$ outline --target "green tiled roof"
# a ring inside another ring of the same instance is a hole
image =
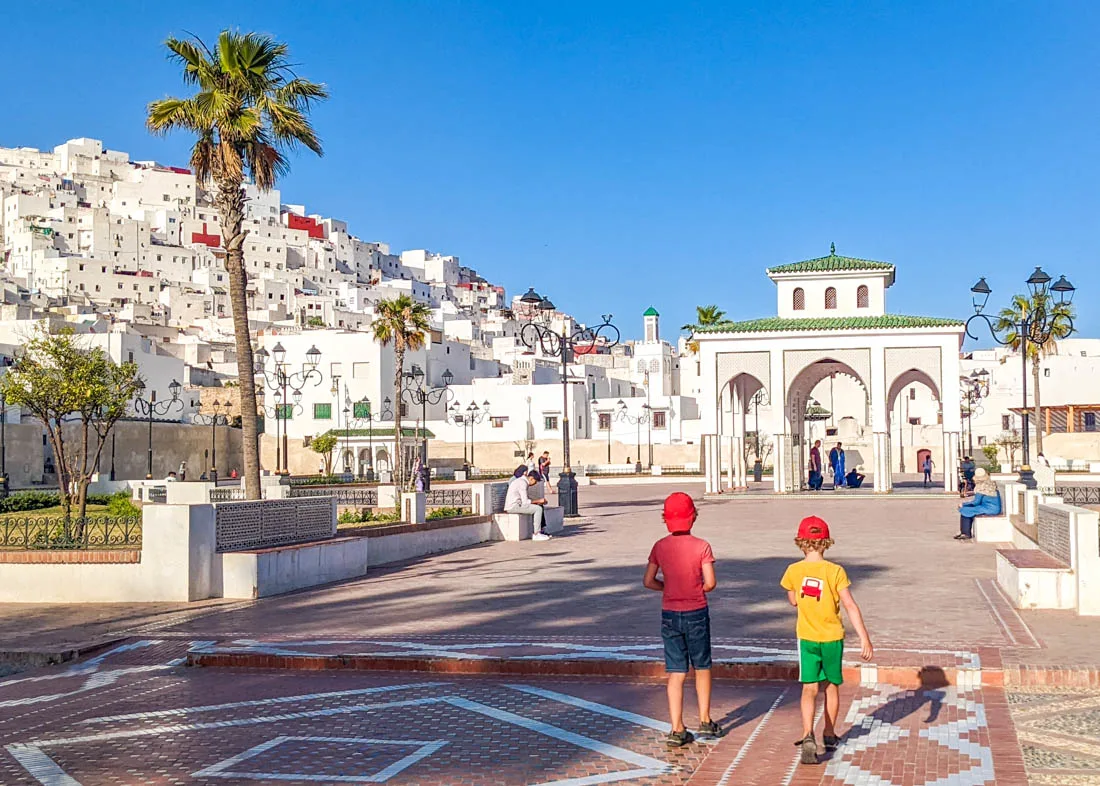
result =
[[[353,429],[348,430],[340,429],[331,429],[325,434],[331,434],[339,438],[346,436],[355,437],[364,437],[368,436],[379,437],[394,437],[394,429],[391,427],[380,429]],[[416,427],[406,427],[402,426],[402,436],[414,438],[418,435]],[[435,434],[426,428],[421,427],[418,432],[422,438],[434,438]]]
[[[696,333],[736,333],[845,330],[875,330],[916,328],[963,327],[963,321],[945,318],[893,315],[879,316],[851,317],[789,318],[771,317],[737,322],[729,321],[699,328]]]
[[[889,263],[852,257],[836,255],[834,244],[828,256],[787,264],[771,267],[766,270],[770,274],[845,271],[890,271],[894,269],[894,265]]]
[[[659,316],[659,314],[655,308],[651,306],[642,315],[646,317],[655,316]]]

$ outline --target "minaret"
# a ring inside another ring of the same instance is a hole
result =
[[[657,343],[660,341],[659,332],[659,314],[656,309],[651,306],[643,313],[644,321],[644,343]]]

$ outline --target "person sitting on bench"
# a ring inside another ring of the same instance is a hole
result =
[[[960,533],[955,536],[955,540],[966,541],[972,541],[974,518],[980,516],[996,516],[1002,513],[1002,504],[997,485],[990,477],[985,468],[977,468],[975,474],[974,498],[960,506]]]
[[[541,477],[537,470],[530,470],[526,475],[513,478],[508,485],[504,509],[505,513],[514,513],[527,514],[533,516],[533,532],[532,539],[538,541],[549,540],[551,536],[543,532],[543,527],[545,499],[531,500],[528,493],[528,489],[540,482]]]

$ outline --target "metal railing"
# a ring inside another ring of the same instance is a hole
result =
[[[473,494],[469,487],[449,488],[444,488],[431,489],[426,494],[426,507],[439,507],[470,508],[472,504]]]
[[[312,486],[291,486],[290,493],[290,498],[323,497],[333,497],[339,506],[348,506],[373,507],[378,505],[378,493],[376,488],[370,487]]]
[[[1100,484],[1094,485],[1056,486],[1055,491],[1055,495],[1061,497],[1066,504],[1077,505],[1100,505]]]
[[[242,487],[234,487],[211,488],[209,495],[210,503],[242,500],[246,499],[245,489]]]
[[[69,549],[73,550],[123,548],[140,547],[142,542],[142,520],[140,516],[96,516],[76,517],[23,515],[0,517],[0,549]]]
[[[486,479],[507,478],[513,475],[515,467],[507,468],[492,468],[470,467],[469,477],[472,478]]]

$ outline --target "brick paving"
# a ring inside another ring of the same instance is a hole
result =
[[[995,586],[993,546],[954,542],[956,499],[871,499],[832,493],[797,499],[747,498],[703,501],[698,533],[714,544],[720,588],[711,598],[716,660],[728,676],[766,680],[716,682],[716,704],[732,733],[719,742],[670,753],[662,744],[663,690],[646,676],[661,672],[656,627],[659,597],[639,587],[649,545],[664,533],[658,505],[675,486],[583,488],[582,518],[551,542],[490,544],[375,571],[362,580],[254,602],[154,607],[0,607],[0,633],[19,645],[69,643],[93,632],[100,642],[128,636],[123,644],[76,663],[25,672],[0,684],[0,784],[352,782],[508,784],[669,783],[713,784],[1024,785],[1025,762],[1034,784],[1088,784],[1095,706],[1066,705],[1060,688],[1046,688],[1030,714],[1019,714],[1025,687],[1001,688],[1003,682],[1051,679],[1050,666],[1071,667],[1074,679],[1098,664],[1094,622],[1015,611]],[[792,740],[799,736],[796,686],[790,685],[794,619],[777,582],[785,566],[799,556],[790,539],[799,518],[811,512],[830,520],[838,544],[829,555],[847,566],[877,646],[872,669],[849,663],[841,713],[853,728],[839,752],[818,767],[796,767]],[[310,669],[329,668],[340,658],[382,658],[388,671],[263,670],[252,668],[185,667],[189,651],[193,660],[230,655],[313,658]],[[1067,712],[1077,724],[1035,731]],[[410,664],[431,662],[444,673],[409,672]],[[1022,753],[1010,705],[1025,738]],[[1037,707],[1044,701],[1057,708],[1044,715]]]

